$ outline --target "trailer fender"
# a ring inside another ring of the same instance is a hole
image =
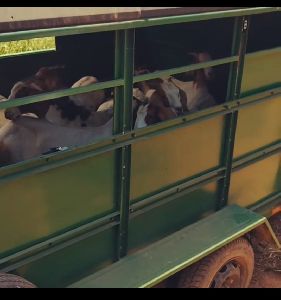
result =
[[[203,258],[239,237],[244,236],[252,232],[257,239],[265,239],[280,249],[280,245],[266,218],[248,209],[235,205],[231,205],[191,225],[186,227],[171,235],[133,254],[129,255],[108,267],[88,276],[69,286],[71,288],[141,288],[152,287],[187,267]]]

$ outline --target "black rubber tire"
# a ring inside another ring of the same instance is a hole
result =
[[[254,252],[250,243],[244,238],[239,238],[206,257],[185,270],[180,274],[179,279],[177,286],[179,288],[211,288],[212,283],[220,270],[229,263],[233,262],[237,264],[241,273],[240,288],[247,288],[250,284],[253,273],[254,267]]]
[[[0,288],[36,288],[36,286],[35,285],[19,276],[14,275],[5,273],[0,273]]]

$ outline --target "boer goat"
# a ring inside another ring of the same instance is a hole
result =
[[[95,141],[112,135],[112,117],[104,126],[84,128],[70,128],[53,124],[44,119],[40,119],[28,116],[21,116],[21,117],[4,125],[0,130],[0,167],[6,165],[12,164],[39,156],[44,153],[49,152],[51,149],[59,147],[71,147],[85,145]]]
[[[141,89],[145,93],[149,89],[155,89],[159,94],[168,99],[170,107],[172,107],[178,115],[196,111],[216,105],[216,102],[208,90],[208,83],[213,77],[213,68],[206,68],[193,71],[185,72],[177,75],[136,83],[135,86]],[[200,53],[190,53],[193,64],[206,62],[211,59],[210,55],[205,52]],[[151,73],[152,69],[146,68],[136,68],[135,75],[140,75],[148,73]]]
[[[65,97],[57,100],[50,100],[37,103],[20,106],[16,108],[10,108],[5,111],[5,115],[7,119],[14,120],[20,115],[28,113],[33,113],[39,118],[44,118],[54,124],[73,127],[99,126],[106,123],[112,116],[112,111],[108,111],[101,113],[95,112],[96,108],[104,101],[104,91],[95,91],[69,97]],[[61,67],[52,67],[50,68],[41,68],[34,76],[16,83],[12,89],[8,100],[25,97],[56,90],[68,87],[61,82],[60,75]],[[97,78],[88,76],[82,78],[71,87],[85,86],[97,82]]]
[[[174,84],[178,88],[185,92],[187,102],[186,103],[188,111],[191,112],[199,111],[200,110],[211,107],[217,104],[213,96],[209,93],[208,86],[208,82],[213,79],[214,75],[213,68],[204,68],[206,69],[201,69],[184,73],[170,77],[168,80]],[[193,63],[202,63],[211,60],[211,58],[209,54],[205,52],[200,53],[190,53],[193,57]]]

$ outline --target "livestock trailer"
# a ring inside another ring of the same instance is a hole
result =
[[[101,82],[87,86],[60,90],[0,103],[0,110],[103,89],[114,90],[114,120],[112,136],[83,146],[71,147],[0,168],[1,209],[0,214],[0,266],[2,286],[75,287],[154,287],[158,285],[181,287],[248,287],[253,272],[254,254],[259,248],[280,250],[279,236],[268,220],[281,212],[281,120],[281,39],[280,34],[281,16],[279,7],[161,7],[101,8],[0,8],[0,42],[5,42],[50,37],[55,38],[55,49],[0,56],[0,94],[8,96],[13,84],[44,66],[63,64],[70,68],[69,76],[72,81],[85,75],[98,76]],[[212,67],[216,78],[210,88],[217,102],[215,106],[139,129],[134,129],[132,122],[132,92],[135,83]],[[211,55],[212,61],[190,64],[184,59],[187,51],[208,51]],[[157,71],[134,76],[135,62],[144,63],[153,62]]]

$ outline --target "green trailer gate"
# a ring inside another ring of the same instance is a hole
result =
[[[279,207],[281,194],[280,173],[281,125],[279,117],[281,96],[281,39],[276,37],[279,43],[276,47],[247,53],[247,42],[253,18],[267,14],[281,17],[279,8],[237,8],[144,18],[123,21],[52,28],[33,29],[0,33],[0,42],[42,37],[55,36],[58,42],[61,37],[108,32],[114,32],[115,55],[114,76],[112,80],[84,87],[57,91],[1,103],[0,109],[113,87],[115,97],[113,137],[85,146],[47,155],[0,169],[1,212],[0,270],[22,276],[40,287],[147,287],[158,283],[216,250],[233,240],[260,226],[266,226],[272,235],[275,245],[279,244],[265,217],[269,217],[273,208]],[[134,83],[207,67],[225,65],[229,67],[226,101],[214,107],[138,130],[132,129],[132,90]],[[136,32],[141,29],[152,30],[157,26],[202,22],[206,20],[233,20],[232,48],[230,55],[204,63],[181,66],[133,77]],[[16,58],[2,57],[0,63],[4,66]]]

